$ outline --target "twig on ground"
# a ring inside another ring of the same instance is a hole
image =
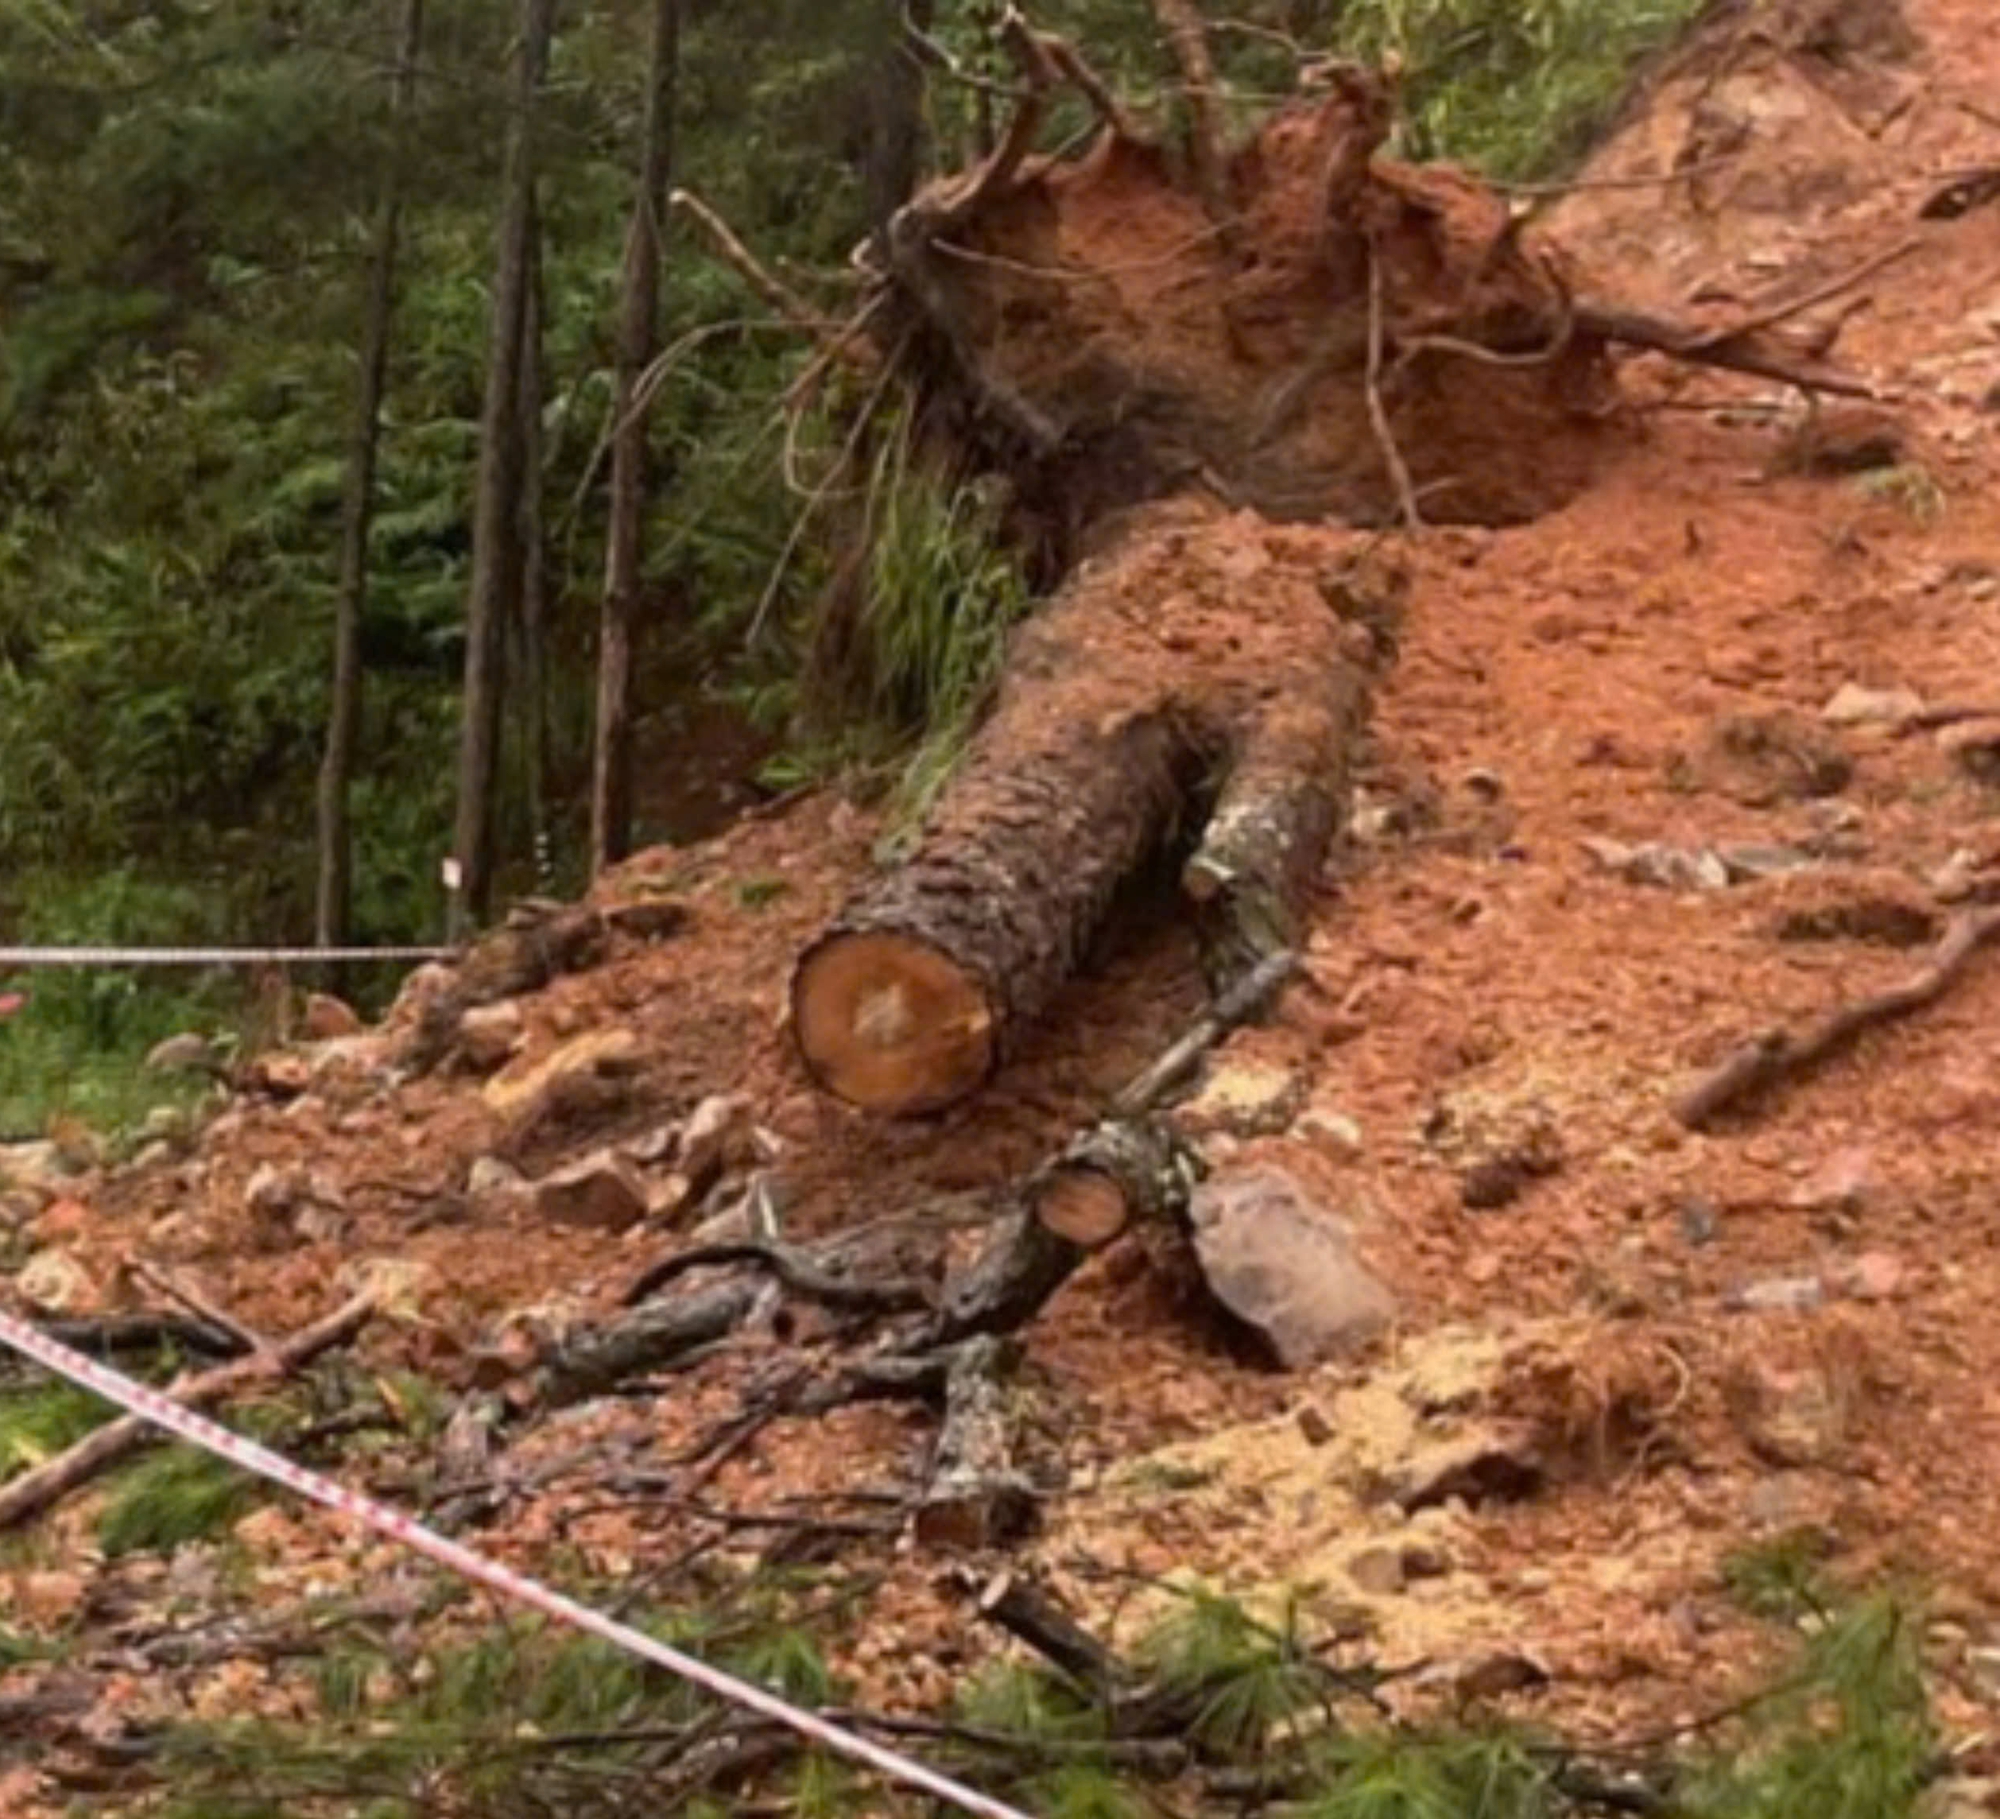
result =
[[[1989,908],[1959,915],[1942,937],[1924,968],[1900,984],[1837,1009],[1800,1035],[1774,1028],[1741,1047],[1676,1102],[1673,1114],[1685,1128],[1702,1129],[1724,1112],[1762,1095],[1783,1081],[1797,1079],[1850,1046],[1865,1030],[1900,1019],[1934,1002],[1954,984],[1978,950],[2000,932],[2000,909]]]

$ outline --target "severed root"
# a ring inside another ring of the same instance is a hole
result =
[[[167,1392],[185,1407],[198,1410],[212,1408],[239,1391],[299,1369],[323,1353],[351,1340],[373,1316],[377,1303],[374,1293],[365,1291],[316,1324],[295,1333],[272,1348],[178,1381]],[[148,1422],[129,1414],[100,1427],[59,1455],[9,1481],[0,1491],[0,1528],[17,1527],[157,1438],[157,1430]]]
[[[1191,0],[1152,0],[1153,9],[1182,69],[1189,119],[1189,157],[1196,188],[1212,221],[1225,229],[1233,227],[1238,215],[1229,192],[1223,116],[1223,93],[1200,12]]]
[[[1843,1006],[1798,1036],[1777,1028],[1738,1049],[1718,1068],[1678,1100],[1673,1113],[1684,1127],[1702,1130],[1722,1113],[1763,1095],[1782,1082],[1803,1077],[1826,1060],[1846,1050],[1865,1030],[1903,1018],[1937,1000],[1949,989],[1978,950],[2000,932],[2000,908],[1966,912],[1953,921],[1923,969],[1904,982],[1877,995]]]
[[[975,1550],[1017,1541],[1032,1528],[1036,1515],[1035,1490],[1014,1464],[1014,1415],[1008,1379],[1018,1359],[1012,1348],[997,1339],[981,1335],[956,1346],[947,1372],[945,1417],[933,1454],[931,1477],[913,1522],[913,1536],[923,1546]]]
[[[1756,328],[1712,331],[1604,301],[1578,297],[1572,305],[1574,330],[1584,336],[1655,350],[1687,364],[1704,365],[1787,383],[1806,391],[1867,398],[1878,396],[1875,386],[1792,352]]]

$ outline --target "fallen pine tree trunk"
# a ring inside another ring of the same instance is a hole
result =
[[[1076,970],[1122,884],[1206,810],[1207,831],[1183,869],[1183,887],[1198,906],[1217,983],[1236,978],[1296,940],[1309,891],[1345,808],[1350,756],[1363,726],[1374,639],[1341,611],[1349,596],[1322,551],[1255,518],[1185,502],[1155,510],[1111,558],[1087,565],[1019,637],[996,711],[973,745],[908,863],[871,881],[799,960],[792,981],[793,1032],[808,1069],[823,1088],[868,1110],[902,1113],[937,1109],[978,1088]]]

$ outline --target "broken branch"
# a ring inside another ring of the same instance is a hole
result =
[[[364,1327],[376,1310],[376,1297],[372,1291],[358,1295],[323,1320],[261,1352],[177,1381],[166,1393],[189,1409],[209,1409],[245,1388],[294,1372],[325,1352],[349,1341]],[[126,1414],[100,1428],[55,1457],[0,1487],[0,1529],[20,1525],[158,1437],[156,1428],[139,1417]]]
[[[840,325],[831,323],[765,266],[714,210],[690,191],[676,188],[669,197],[669,208],[697,224],[715,252],[774,313],[807,333],[822,336],[838,331]]]
[[[1233,225],[1236,214],[1228,192],[1221,99],[1222,91],[1201,16],[1190,0],[1152,0],[1154,11],[1182,71],[1188,110],[1188,148],[1195,184],[1209,218],[1219,226]]]
[[[1725,1062],[1679,1099],[1674,1108],[1676,1119],[1688,1129],[1702,1129],[1725,1111],[1764,1094],[1779,1083],[1801,1077],[1850,1046],[1866,1030],[1906,1017],[1940,998],[1960,976],[1975,953],[2000,931],[2000,908],[1963,913],[1949,927],[1924,967],[1909,979],[1878,994],[1844,1005],[1798,1036],[1779,1028],[1766,1032],[1732,1053]]]

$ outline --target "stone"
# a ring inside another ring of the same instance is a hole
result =
[[[39,1139],[0,1147],[0,1183],[38,1199],[46,1199],[62,1192],[71,1177],[60,1148],[54,1141]]]
[[[1859,1212],[1874,1182],[1873,1152],[1869,1148],[1856,1146],[1835,1150],[1791,1194],[1791,1204],[1800,1210]]]
[[[1379,1544],[1361,1550],[1347,1559],[1344,1570],[1349,1580],[1363,1593],[1375,1597],[1391,1596],[1401,1592],[1406,1582],[1402,1550],[1392,1544]]]
[[[469,1167],[465,1191],[468,1203],[478,1216],[489,1219],[502,1218],[526,1204],[531,1194],[530,1185],[520,1171],[503,1159],[489,1154],[476,1157]]]
[[[687,1179],[690,1197],[703,1196],[727,1169],[749,1165],[756,1157],[749,1097],[741,1094],[711,1095],[698,1103],[680,1132],[675,1172]]]
[[[1833,725],[1855,725],[1871,723],[1901,724],[1922,714],[1925,704],[1921,696],[1907,688],[1869,689],[1850,681],[1842,685],[1821,709],[1821,719]]]
[[[1293,1127],[1294,1134],[1327,1154],[1346,1160],[1358,1159],[1363,1149],[1363,1134],[1360,1126],[1352,1117],[1326,1108],[1312,1107],[1303,1112]]]
[[[1485,1502],[1518,1502],[1537,1493],[1546,1476],[1525,1432],[1495,1428],[1471,1433],[1426,1446],[1389,1470],[1380,1488],[1406,1515],[1441,1505],[1455,1498],[1474,1508]]]
[[[1328,1444],[1334,1437],[1335,1430],[1325,1414],[1316,1404],[1308,1403],[1303,1405],[1296,1411],[1295,1420],[1301,1434],[1308,1444],[1316,1448]]]
[[[1845,1436],[1845,1413],[1826,1374],[1816,1369],[1785,1369],[1768,1365],[1753,1365],[1734,1375],[1727,1385],[1725,1399],[1733,1420],[1753,1454],[1767,1465],[1787,1469],[1827,1465],[1837,1457]]]
[[[85,1312],[96,1298],[93,1282],[82,1265],[62,1250],[52,1249],[37,1252],[12,1276],[12,1287],[21,1300],[34,1310],[56,1313]]]
[[[648,1210],[647,1185],[631,1163],[607,1148],[567,1166],[531,1185],[533,1213],[547,1223],[585,1230],[621,1233],[646,1217]]]
[[[2000,782],[2000,717],[1972,720],[1942,729],[1937,735],[1939,747],[1967,776],[1984,783]]]
[[[613,1028],[593,1031],[572,1039],[537,1062],[523,1066],[519,1061],[487,1082],[481,1092],[488,1106],[507,1121],[528,1122],[576,1087],[613,1089],[636,1074],[642,1062],[639,1040],[627,1029]]]
[[[467,1069],[478,1074],[491,1074],[507,1064],[525,1039],[525,1020],[517,1003],[504,1001],[466,1010],[459,1023],[457,1044],[460,1060]]]
[[[350,1004],[331,994],[316,992],[307,995],[301,1016],[300,1035],[307,1041],[320,1042],[358,1035],[366,1028],[362,1019]]]
[[[1894,1254],[1878,1250],[1865,1252],[1839,1267],[1833,1274],[1833,1286],[1837,1292],[1851,1299],[1863,1301],[1881,1301],[1895,1298],[1903,1286],[1906,1270],[1902,1260]]]
[[[1732,1311],[1755,1312],[1803,1312],[1819,1308],[1825,1299],[1825,1287],[1821,1277],[1814,1275],[1763,1279],[1731,1291],[1724,1298],[1723,1305]]]
[[[1356,1349],[1383,1331],[1393,1314],[1392,1296],[1357,1257],[1347,1222],[1317,1202],[1291,1173],[1273,1165],[1218,1172],[1195,1188],[1190,1213],[1196,1256],[1217,1301],[1262,1337],[1281,1366],[1292,1370]]]

